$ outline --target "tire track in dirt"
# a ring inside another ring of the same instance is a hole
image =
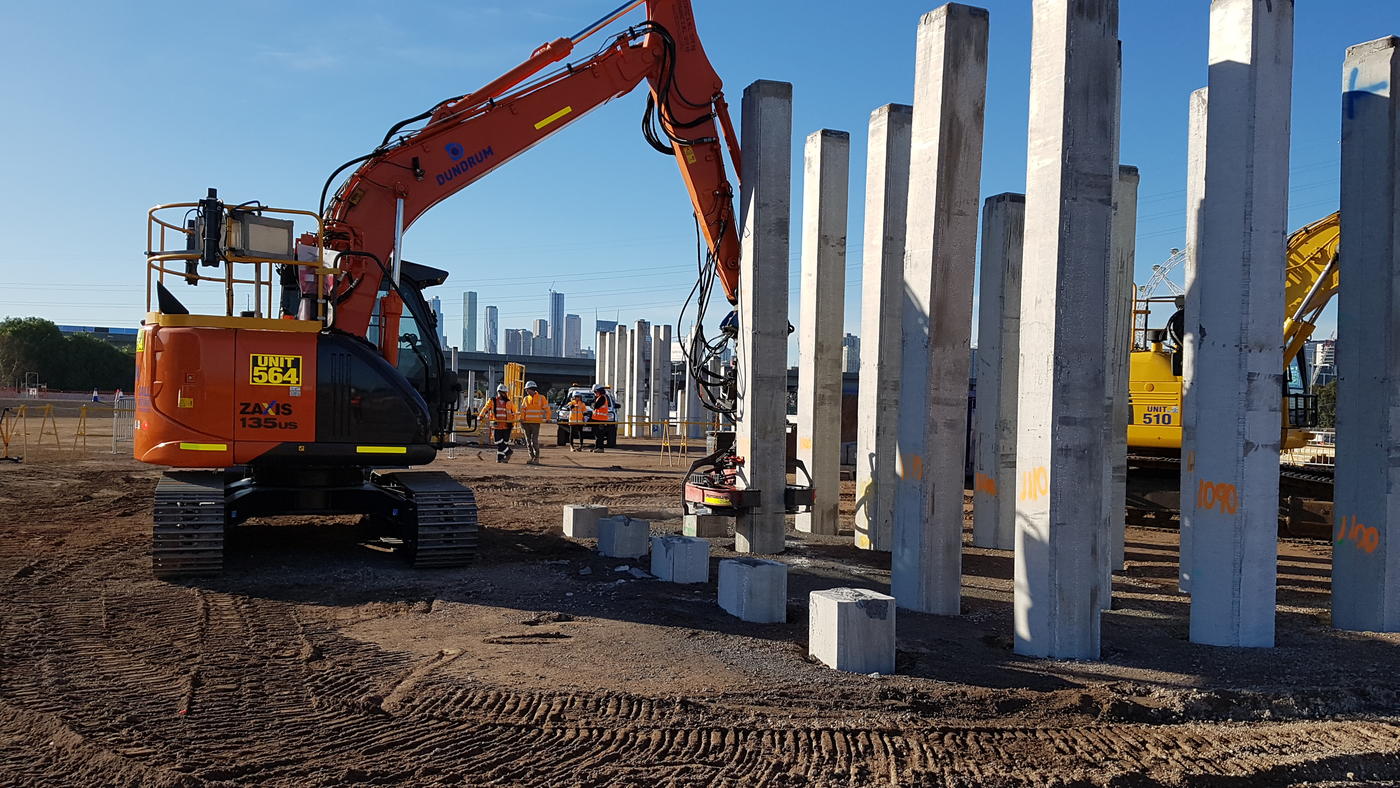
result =
[[[820,703],[806,710],[780,695],[774,705],[708,703],[610,693],[532,693],[466,685],[443,671],[457,656],[449,653],[418,662],[301,622],[290,604],[152,583],[133,596],[91,594],[40,610],[40,625],[20,634],[44,639],[44,648],[18,657],[1,689],[9,721],[43,719],[37,729],[72,730],[74,758],[104,754],[93,762],[159,782],[187,776],[238,783],[303,782],[331,772],[341,778],[395,774],[418,783],[469,775],[483,784],[582,782],[586,784],[718,783],[860,784],[933,780],[957,784],[1041,784],[1073,774],[1103,785],[1128,764],[1170,784],[1205,774],[1243,777],[1287,768],[1299,774],[1337,754],[1393,771],[1400,753],[1400,726],[1371,722],[1214,726],[1208,739],[1195,734],[1195,726],[1093,725],[1075,728],[931,725],[904,717],[864,711],[862,725],[833,725]],[[53,775],[68,756],[34,762],[6,749],[1,773],[18,784]],[[722,719],[749,719],[744,724],[716,724]],[[784,721],[768,719],[787,707]]]
[[[789,684],[761,693],[662,698],[616,691],[528,691],[505,688],[479,678],[467,660],[446,649],[431,657],[393,651],[343,635],[345,611],[323,611],[321,605],[233,593],[238,584],[196,588],[148,580],[144,544],[131,535],[112,530],[89,547],[67,547],[25,559],[0,587],[0,785],[333,785],[375,783],[506,785],[850,785],[926,783],[977,786],[1064,784],[1237,785],[1340,779],[1349,771],[1371,780],[1400,779],[1400,725],[1380,718],[1234,724],[1209,720],[1172,724],[1101,722],[1082,712],[1067,714],[1063,724],[989,724],[941,719],[918,711],[913,701],[890,703],[866,693]],[[566,491],[580,500],[604,498],[632,508],[666,500],[673,478],[650,477],[623,484],[605,482],[530,488],[532,502]]]

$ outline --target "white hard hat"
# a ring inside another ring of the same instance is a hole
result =
[[[496,388],[497,393],[508,393],[509,389],[505,384],[498,384],[497,389]]]
[[[598,383],[593,386],[593,391],[600,391],[605,389],[604,384]]]
[[[524,389],[538,389],[538,387],[534,381],[527,381],[524,385]]]

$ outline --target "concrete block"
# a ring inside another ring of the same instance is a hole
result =
[[[1400,39],[1393,36],[1349,48],[1345,61],[1341,148],[1342,165],[1341,228],[1346,274],[1341,279],[1336,360],[1338,369],[1336,491],[1337,529],[1333,535],[1332,622],[1344,630],[1400,632],[1400,464],[1395,460],[1400,439],[1400,292],[1395,288],[1400,276],[1400,151]]]
[[[781,553],[784,549],[785,526],[787,367],[791,169],[792,84],[760,80],[744,89],[742,108],[742,172],[740,191],[741,278],[737,359],[738,385],[744,393],[740,412],[736,414],[736,452],[747,460],[738,472],[737,485],[760,491],[760,504],[736,519],[736,552],[767,554]]]
[[[813,508],[794,517],[796,530],[834,536],[838,531],[838,509],[840,490],[840,447],[842,423],[842,341],[844,330],[845,278],[850,139],[847,132],[823,129],[808,136],[805,147],[801,263],[801,280],[798,331],[799,367],[797,410],[797,456],[812,477]]]
[[[1280,328],[1285,318],[1284,299],[1293,54],[1293,3],[1252,0],[1214,0],[1210,10],[1209,91],[1204,197],[1195,277],[1198,312],[1185,320],[1186,334],[1196,334],[1191,388],[1193,429],[1183,435],[1183,464],[1194,464],[1195,489],[1182,489],[1183,497],[1196,495],[1192,525],[1190,638],[1193,642],[1238,647],[1274,646],[1280,437],[1283,379]]]
[[[1097,659],[1100,653],[1100,592],[1105,568],[1104,508],[1106,316],[1104,306],[1111,252],[1118,110],[1118,3],[1114,0],[1034,0],[1026,205],[1022,275],[1016,459],[1017,485],[1013,618],[1015,651],[1022,655],[1067,659]]]
[[[723,538],[729,534],[729,530],[733,523],[733,518],[719,515],[684,515],[682,533],[688,537],[711,538]]]
[[[597,538],[599,520],[609,516],[609,511],[607,507],[594,505],[568,505],[563,507],[563,532],[566,537],[578,539]]]
[[[599,519],[598,524],[598,551],[600,555],[617,558],[635,558],[647,555],[650,526],[648,521],[628,517],[623,515]]]
[[[651,537],[651,573],[661,580],[676,583],[708,583],[709,557],[709,543],[706,539],[672,535],[657,535]]]
[[[786,621],[787,585],[787,565],[781,562],[755,558],[722,559],[719,564],[718,595],[719,606],[727,612],[745,621],[757,623],[782,623]]]
[[[911,138],[912,106],[892,104],[877,108],[870,117],[866,180],[861,319],[862,349],[859,376],[857,447],[852,463],[856,466],[856,497],[853,528],[855,545],[859,548],[888,552],[892,547],[895,476],[895,453],[898,413],[904,256]]]
[[[811,592],[809,599],[809,655],[835,669],[856,673],[893,674],[895,669],[896,606],[894,597],[860,588],[838,588]]]
[[[904,272],[901,365],[899,387],[891,588],[901,608],[950,616],[959,614],[971,325],[988,56],[989,16],[985,9],[950,3],[923,15],[918,27]]]

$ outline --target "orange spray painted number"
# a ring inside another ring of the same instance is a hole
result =
[[[980,472],[975,474],[974,483],[974,491],[983,493],[993,496],[997,496],[997,485],[995,480],[989,476]]]
[[[1360,549],[1369,554],[1374,552],[1380,545],[1380,533],[1377,528],[1368,526],[1358,521],[1357,517],[1353,515],[1348,519],[1344,514],[1338,518],[1338,528],[1334,538],[1338,547],[1348,540],[1354,542]]]
[[[1204,480],[1199,480],[1196,504],[1198,509],[1216,509],[1225,514],[1236,514],[1238,510],[1238,493],[1235,485],[1227,483],[1214,483]]]
[[[1048,481],[1048,468],[1041,466],[1020,474],[1019,499],[1025,501],[1032,501],[1037,500],[1048,495],[1049,490]]]
[[[921,480],[923,477],[923,459],[921,455],[912,455],[907,463],[901,462],[897,468],[897,474],[900,478],[907,479]]]

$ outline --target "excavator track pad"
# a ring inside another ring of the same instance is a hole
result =
[[[479,530],[476,504],[473,491],[443,472],[425,471],[376,472],[373,477],[375,483],[405,496],[408,505],[397,517],[403,529],[404,541],[410,548],[414,568],[447,568],[467,565],[474,558],[478,545]]]
[[[159,578],[218,574],[222,570],[225,523],[224,474],[217,471],[172,471],[165,474],[158,484],[155,493],[152,550],[152,573]]]

